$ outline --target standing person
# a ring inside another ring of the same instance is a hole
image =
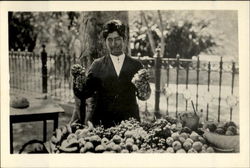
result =
[[[72,116],[71,122],[78,120],[86,124],[87,121],[91,121],[95,125],[101,124],[105,127],[109,127],[119,123],[120,121],[128,119],[132,117],[138,120],[140,120],[138,104],[137,103],[136,96],[141,100],[145,100],[149,98],[151,91],[149,83],[147,78],[143,80],[137,76],[132,82],[133,77],[140,70],[140,74],[146,75],[147,71],[141,70],[143,66],[139,61],[132,58],[124,53],[126,46],[126,27],[120,20],[111,20],[104,25],[102,34],[107,48],[110,54],[95,60],[90,67],[82,84],[82,88],[80,91],[74,86],[74,91],[76,98],[76,102],[75,109]],[[85,114],[81,114],[81,108],[82,108],[80,100],[85,100],[93,95],[94,99],[91,110]]]

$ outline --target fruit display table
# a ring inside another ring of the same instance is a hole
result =
[[[94,126],[89,121],[87,125],[83,125],[76,123],[60,126],[54,133],[50,140],[46,145],[46,147],[49,153],[135,153],[202,153],[225,152],[239,152],[236,147],[238,146],[238,135],[228,136],[230,135],[220,135],[216,133],[207,134],[204,137],[204,132],[208,132],[203,128],[199,128],[195,131],[179,123],[176,119],[170,118],[161,119],[157,119],[151,122],[139,122],[133,119],[123,121],[118,125],[109,128],[105,128],[101,126]],[[224,126],[228,125],[228,126],[233,124],[233,122],[227,122]],[[228,139],[221,138],[220,136],[226,137]],[[214,134],[216,138],[210,136]],[[233,137],[232,141],[227,141]]]
[[[53,120],[54,122],[54,129],[55,131],[58,126],[58,119],[59,113],[60,113],[64,112],[63,108],[62,108],[57,104],[51,100],[49,99],[30,99],[30,106],[27,108],[19,109],[10,107],[10,153],[13,153],[13,124],[16,123],[26,122],[39,121],[43,121],[43,141],[45,142],[47,139],[47,134],[46,136],[47,130],[47,120]]]

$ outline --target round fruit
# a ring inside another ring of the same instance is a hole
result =
[[[205,150],[209,153],[214,153],[215,152],[213,148],[211,147],[209,147]]]
[[[206,141],[203,137],[199,136],[198,139],[201,143],[206,144]]]
[[[129,142],[126,143],[126,148],[127,150],[132,151],[133,149],[133,143]]]
[[[174,141],[172,145],[173,149],[176,151],[180,149],[181,149],[182,146],[180,142],[178,141]]]
[[[198,141],[198,139],[199,135],[195,132],[194,131],[190,134],[190,138],[194,141]]]
[[[90,149],[94,148],[93,144],[90,142],[86,142],[84,146],[85,147],[88,149]]]
[[[116,144],[113,142],[111,142],[107,144],[106,149],[108,151],[110,151],[114,148],[112,147]]]
[[[188,138],[184,141],[186,142],[190,142],[192,145],[194,141],[190,138]]]
[[[203,144],[201,142],[197,141],[198,142],[194,142],[192,146],[197,152],[201,151]]]
[[[222,135],[226,134],[225,133],[225,130],[224,129],[220,127],[221,128],[217,128],[215,131],[215,133]]]
[[[182,137],[186,139],[188,138],[188,134],[184,132],[183,132],[179,135]]]
[[[121,137],[119,135],[115,135],[113,138],[113,142],[117,144],[120,144],[121,142]]]
[[[199,153],[193,148],[192,148],[188,150],[188,153]]]
[[[185,153],[187,152],[183,149],[180,149],[175,152],[177,153]]]
[[[207,144],[203,144],[202,149],[202,150],[206,150],[208,147],[208,145]]]
[[[174,132],[171,136],[175,141],[179,139],[179,133],[178,132]]]
[[[183,148],[187,151],[192,148],[192,143],[188,141],[185,141],[183,144]]]
[[[173,132],[176,132],[177,130],[177,125],[176,124],[172,124],[170,128]]]
[[[130,138],[133,137],[133,132],[129,130],[127,130],[124,135],[126,138]]]
[[[179,137],[179,141],[183,144],[185,142],[185,138],[183,137]]]
[[[203,149],[199,152],[202,153],[207,153],[206,149]]]
[[[121,147],[119,145],[115,144],[114,146],[113,144],[112,150],[118,153],[122,152],[121,151]]]
[[[141,143],[140,139],[136,139],[136,143],[135,141],[136,144],[141,144]]]
[[[227,130],[225,134],[226,135],[230,136],[235,135],[232,131],[228,130]]]
[[[228,121],[230,122],[226,122],[224,126],[226,127],[224,128],[228,128],[230,126],[238,127],[237,126],[233,121]]]
[[[102,145],[98,145],[95,149],[95,150],[97,153],[101,153],[105,151],[105,147]]]
[[[174,149],[172,147],[168,147],[166,151],[168,153],[174,153]]]
[[[186,127],[185,126],[182,130],[182,132],[189,133],[189,135],[192,131],[190,128]]]
[[[108,139],[104,137],[105,138],[102,138],[101,142],[102,144],[106,144],[110,141]]]
[[[133,151],[138,151],[139,149],[137,145],[133,145],[132,147]]]
[[[128,153],[130,152],[126,149],[122,149],[121,152],[122,153]]]
[[[167,145],[172,146],[172,144],[174,141],[175,140],[171,137],[168,137],[166,140]]]
[[[205,129],[208,128],[210,132],[214,132],[217,128],[216,124],[212,123],[210,123],[206,125],[205,128]]]
[[[234,135],[238,134],[237,133],[237,128],[234,126],[229,126],[227,129],[227,131],[231,131],[233,134]]]
[[[134,140],[131,138],[127,138],[126,141],[126,143],[130,143],[134,144]]]
[[[94,149],[94,145],[90,142],[86,142],[86,143],[83,148],[85,149],[82,149],[82,153],[87,153],[85,152],[92,151]]]

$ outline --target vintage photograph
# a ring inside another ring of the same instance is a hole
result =
[[[10,106],[10,154],[44,153],[48,154],[75,153],[83,154],[98,153],[195,153],[240,153],[239,94],[239,65],[238,10],[139,10],[135,11],[51,11],[42,12],[36,11],[8,11],[8,30]]]
[[[0,1],[1,26],[0,31],[0,54],[1,88],[0,95],[1,167],[105,167],[109,168],[124,167],[154,168],[159,167],[249,167],[249,2],[228,2],[208,1],[204,2],[116,1],[71,2],[67,1],[31,2],[26,1],[4,2]]]

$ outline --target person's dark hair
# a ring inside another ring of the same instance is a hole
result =
[[[109,34],[115,32],[116,30],[118,34],[124,39],[125,39],[126,35],[125,36],[126,30],[126,26],[119,20],[111,20],[106,23],[105,24],[103,27],[103,29],[102,34],[104,39],[106,40],[106,39],[108,35]]]

